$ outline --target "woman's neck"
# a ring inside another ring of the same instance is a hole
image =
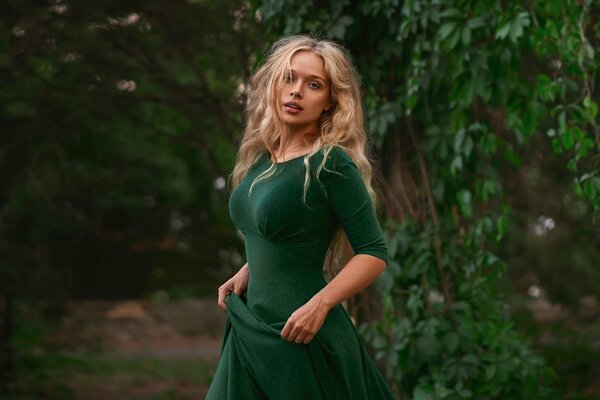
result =
[[[306,131],[302,131],[298,130],[298,131],[294,133],[290,132],[283,132],[280,137],[279,146],[275,149],[275,153],[278,161],[282,161],[289,158],[293,157],[295,155],[302,154],[306,153],[310,146],[310,145],[305,143],[304,138]]]

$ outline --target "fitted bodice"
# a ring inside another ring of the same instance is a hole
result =
[[[319,183],[314,181],[309,184],[305,203],[303,199],[303,189],[305,174],[302,156],[282,163],[275,163],[275,174],[266,181],[257,182],[249,195],[250,186],[256,177],[273,164],[267,156],[263,155],[241,184],[233,192],[230,199],[230,214],[233,222],[245,236],[254,234],[283,245],[287,245],[299,252],[318,261],[323,258],[336,226],[336,221],[329,207],[324,189]],[[313,168],[316,160],[311,160],[311,165]]]
[[[335,147],[331,150],[317,181],[316,171],[323,159],[323,153],[318,153],[309,159],[310,179],[304,200],[304,188],[306,169],[304,156],[284,162],[274,164],[267,155],[263,154],[232,193],[229,202],[231,219],[244,236],[246,248],[246,255],[250,273],[247,293],[248,307],[260,318],[268,322],[286,320],[292,312],[307,301],[326,284],[322,270],[325,257],[336,229],[342,224],[346,231],[355,251],[375,255],[387,260],[387,253],[368,193],[354,163],[343,149]],[[250,187],[256,178],[270,167],[276,168],[274,174],[266,180],[255,183],[250,193]]]

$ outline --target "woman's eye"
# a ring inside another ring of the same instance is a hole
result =
[[[320,87],[320,85],[319,84],[315,82],[311,82],[310,84],[309,82],[309,87],[312,89],[319,89]]]
[[[293,78],[291,75],[287,75],[284,77],[284,81],[287,82],[292,82]]]

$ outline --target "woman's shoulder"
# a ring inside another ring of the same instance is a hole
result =
[[[326,159],[324,165],[326,169],[331,169],[336,170],[342,167],[347,164],[355,164],[347,149],[344,148],[338,145],[334,145],[334,146],[322,148],[319,153],[318,161],[321,163],[324,156]]]
[[[313,165],[315,175],[318,181],[322,182],[326,186],[330,186],[338,184],[339,182],[344,183],[349,180],[353,181],[357,179],[361,179],[357,166],[350,155],[349,151],[343,147],[339,146],[332,146],[330,147],[321,149],[318,154]],[[322,157],[326,157],[324,161]]]

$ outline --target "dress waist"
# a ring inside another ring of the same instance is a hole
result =
[[[267,238],[259,235],[246,235],[246,254],[250,272],[247,292],[248,308],[259,318],[268,323],[285,322],[291,313],[304,304],[327,284],[322,272],[323,260],[317,260],[304,254],[301,249],[290,244],[274,243]]]

